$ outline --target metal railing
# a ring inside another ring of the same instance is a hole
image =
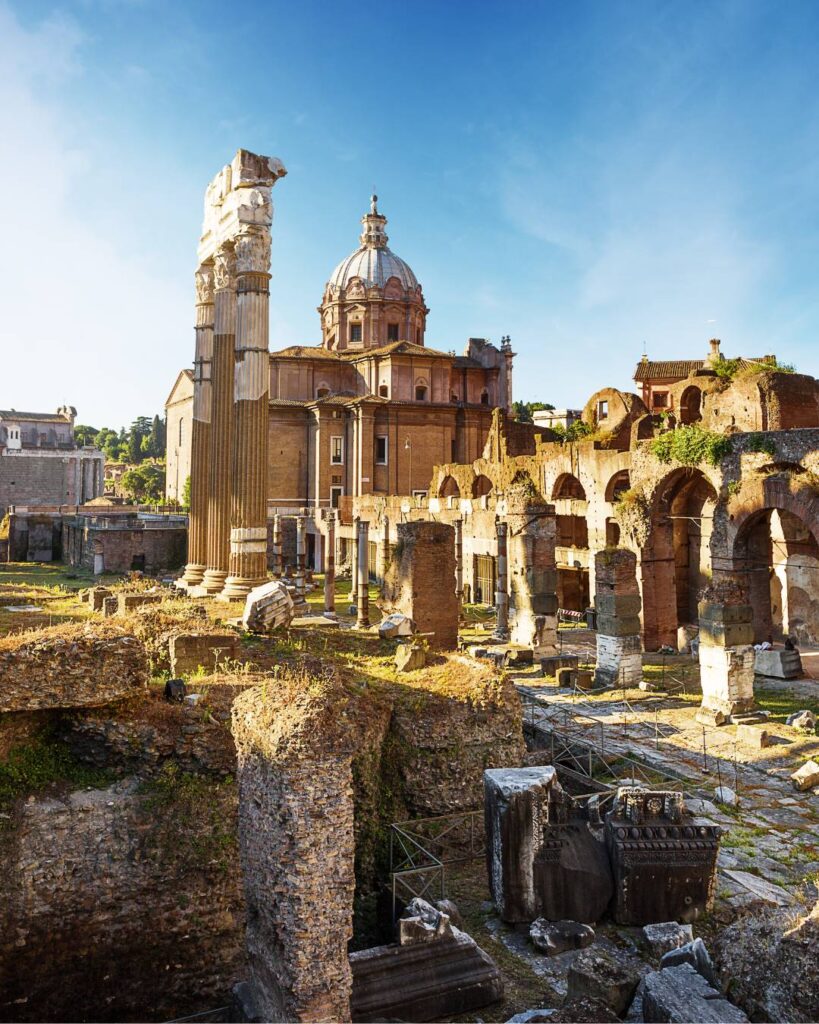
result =
[[[485,836],[483,810],[472,810],[445,815],[394,823],[390,827],[390,870],[392,889],[392,913],[395,920],[398,899],[418,897],[444,899],[446,892],[446,866],[479,858],[485,856]]]

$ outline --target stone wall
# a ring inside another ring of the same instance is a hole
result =
[[[78,626],[59,626],[30,633],[13,634],[0,640],[0,712],[32,711],[37,709],[100,706],[135,695],[148,685],[148,661],[144,647],[136,638],[108,625],[86,624]]]
[[[0,888],[0,910],[4,925],[0,942],[0,1016],[5,1020],[163,1020],[223,1004],[244,960],[242,898],[235,838],[236,787],[215,783],[187,784],[182,796],[171,786],[149,788],[127,779],[106,789],[78,792],[51,799],[32,799],[20,808],[12,830],[0,836],[0,859],[5,883]]]

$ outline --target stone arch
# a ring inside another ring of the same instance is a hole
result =
[[[616,501],[622,493],[630,489],[630,475],[628,470],[624,469],[617,472],[611,477],[605,489],[605,500],[611,503]]]
[[[493,489],[493,483],[485,474],[480,474],[474,478],[472,485],[472,494],[473,498],[478,498],[489,494]]]
[[[559,475],[555,481],[552,492],[552,500],[568,499],[581,500],[586,500],[586,493],[579,479],[571,473],[564,473]]]
[[[801,642],[817,642],[819,638],[819,600],[816,596],[819,582],[819,495],[809,487],[794,487],[785,474],[766,478],[752,497],[731,518],[733,541],[731,548],[731,569],[745,584],[753,610],[754,636],[756,642],[793,633]]]
[[[681,392],[679,404],[679,414],[681,424],[692,424],[702,420],[702,392],[701,388],[695,385],[690,385]]]
[[[446,475],[441,482],[438,493],[440,497],[444,498],[451,497],[460,497],[460,489],[457,482],[454,477],[450,475]]]
[[[680,626],[696,623],[698,619],[697,607],[699,592],[705,585],[711,573],[711,535],[718,496],[713,483],[702,470],[691,467],[678,467],[666,475],[655,488],[651,497],[649,531],[641,560],[645,649],[650,651],[666,645],[676,648],[678,644],[678,630]]]
[[[414,385],[414,396],[416,401],[429,401],[429,384],[425,377],[420,376],[415,378]]]

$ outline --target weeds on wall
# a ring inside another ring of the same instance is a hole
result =
[[[747,451],[752,452],[764,453],[773,459],[776,455],[776,444],[774,439],[761,433],[751,433],[747,440]]]
[[[791,364],[781,363],[774,357],[751,361],[740,358],[719,360],[713,367],[714,372],[718,378],[729,382],[737,378],[750,377],[767,372],[776,372],[793,374],[797,369]]]
[[[549,428],[556,434],[562,443],[578,441],[589,437],[595,433],[595,429],[590,425],[580,420],[574,422],[567,427],[560,424],[553,425]]]
[[[683,465],[696,466],[706,463],[712,466],[718,466],[722,460],[732,452],[733,444],[730,436],[706,430],[696,424],[679,427],[655,437],[649,442],[651,450],[660,462],[667,463],[675,461]]]
[[[641,548],[647,543],[650,527],[651,517],[650,502],[644,491],[634,488],[621,492],[613,506],[614,517],[621,529],[623,537],[628,539],[631,545]]]

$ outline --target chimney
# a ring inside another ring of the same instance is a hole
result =
[[[713,338],[709,341],[710,351],[705,364],[712,366],[721,361],[723,357],[720,351],[720,339]]]

